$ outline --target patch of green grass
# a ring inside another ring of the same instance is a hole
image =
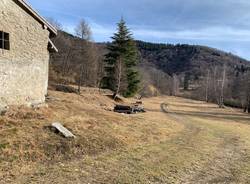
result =
[[[0,151],[7,148],[9,145],[9,143],[0,143]]]

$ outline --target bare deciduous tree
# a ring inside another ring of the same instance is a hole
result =
[[[213,70],[214,71],[213,74],[212,84],[213,88],[213,94],[212,98],[217,102],[218,105],[219,103],[218,92],[217,88],[218,90],[218,80],[217,76],[218,78],[217,73],[217,67],[214,67]]]
[[[83,39],[87,41],[90,41],[92,38],[92,32],[90,27],[88,23],[83,19],[81,19],[79,23],[75,29],[75,32],[76,36],[81,37],[79,38]]]
[[[142,87],[140,93],[141,95],[146,96],[156,96],[161,94],[164,95],[170,95],[172,94],[173,82],[171,77],[162,71],[155,68],[149,65],[149,66],[144,65],[146,66],[140,66],[140,72],[142,76],[143,81],[142,82]]]
[[[179,87],[180,83],[179,85],[179,79],[177,75],[175,73],[172,78],[172,91],[171,95],[175,96],[178,95],[179,91]]]
[[[81,50],[83,51],[83,55],[86,57],[81,59],[83,60],[80,66],[79,78],[78,85],[78,89],[79,95],[81,92],[81,87],[83,83],[83,77],[89,78],[89,76],[90,72],[88,70],[92,67],[88,65],[92,65],[94,63],[92,59],[93,55],[90,54],[92,54],[92,50],[94,46],[92,42],[91,43],[92,32],[90,27],[88,23],[83,19],[82,18],[79,23],[75,29],[75,34],[83,40],[85,41],[85,42],[84,46],[83,44]],[[85,63],[84,61],[85,59]],[[85,77],[84,75],[85,73]]]
[[[209,97],[209,87],[210,75],[210,71],[208,68],[207,72],[207,76],[206,79],[207,77],[206,82],[206,98],[205,96],[206,102],[209,102],[208,95]]]
[[[219,107],[222,108],[223,108],[224,104],[224,91],[226,79],[226,65],[224,65],[223,68],[223,72],[221,82],[220,96],[219,101]]]
[[[63,27],[61,23],[57,20],[51,17],[49,17],[45,19],[47,20],[47,21],[58,30],[63,30]]]
[[[249,71],[246,77],[244,83],[245,83],[244,87],[245,85],[245,99],[244,108],[244,112],[246,112],[250,113],[250,73]]]

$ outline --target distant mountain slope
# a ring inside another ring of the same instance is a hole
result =
[[[250,72],[250,62],[235,55],[211,48],[203,46],[189,45],[185,45],[157,44],[140,41],[136,41],[140,54],[140,58],[139,70],[141,70],[143,91],[149,96],[153,94],[155,95],[164,93],[165,94],[171,94],[173,89],[171,89],[173,85],[171,76],[177,75],[181,88],[184,84],[184,78],[188,73],[189,82],[193,89],[201,86],[201,82],[208,73],[208,69],[212,72],[216,70],[218,78],[220,77],[224,63],[227,65],[227,75],[229,80],[234,80],[235,76],[242,76],[248,69]],[[103,75],[103,56],[107,51],[106,49],[107,43],[94,43],[95,47],[91,48],[91,54],[94,58],[93,62],[89,62],[89,51],[82,51],[87,42],[65,32],[60,31],[57,36],[53,41],[60,51],[51,55],[50,81],[56,82],[76,84],[78,79],[80,67],[83,62],[84,66],[84,81],[83,85],[90,86],[98,86],[99,82]],[[93,76],[94,74],[98,76]]]
[[[250,68],[250,62],[237,56],[215,49],[203,46],[189,45],[182,45],[158,44],[150,43],[139,41],[137,41],[137,45],[139,50],[141,54],[142,61],[148,63],[152,64],[157,67],[157,69],[161,70],[169,75],[177,74],[178,75],[183,73],[188,72],[197,78],[197,77],[205,75],[208,68],[212,69],[214,67],[221,67],[225,64],[232,70],[236,72],[244,72]]]

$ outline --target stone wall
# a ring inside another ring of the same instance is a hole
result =
[[[47,49],[49,34],[48,30],[44,29],[42,25],[20,7],[12,0],[0,0],[0,30],[10,34],[10,50],[4,50],[0,49],[0,104],[5,105],[29,105],[33,103],[40,103],[44,102],[48,84],[48,69],[49,53]]]

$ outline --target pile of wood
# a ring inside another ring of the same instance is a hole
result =
[[[133,110],[131,106],[120,105],[116,105],[114,109],[114,112],[128,114],[133,114]]]
[[[114,112],[128,114],[142,113],[146,112],[141,101],[137,101],[139,102],[134,103],[130,106],[122,105],[116,105],[114,109]]]

